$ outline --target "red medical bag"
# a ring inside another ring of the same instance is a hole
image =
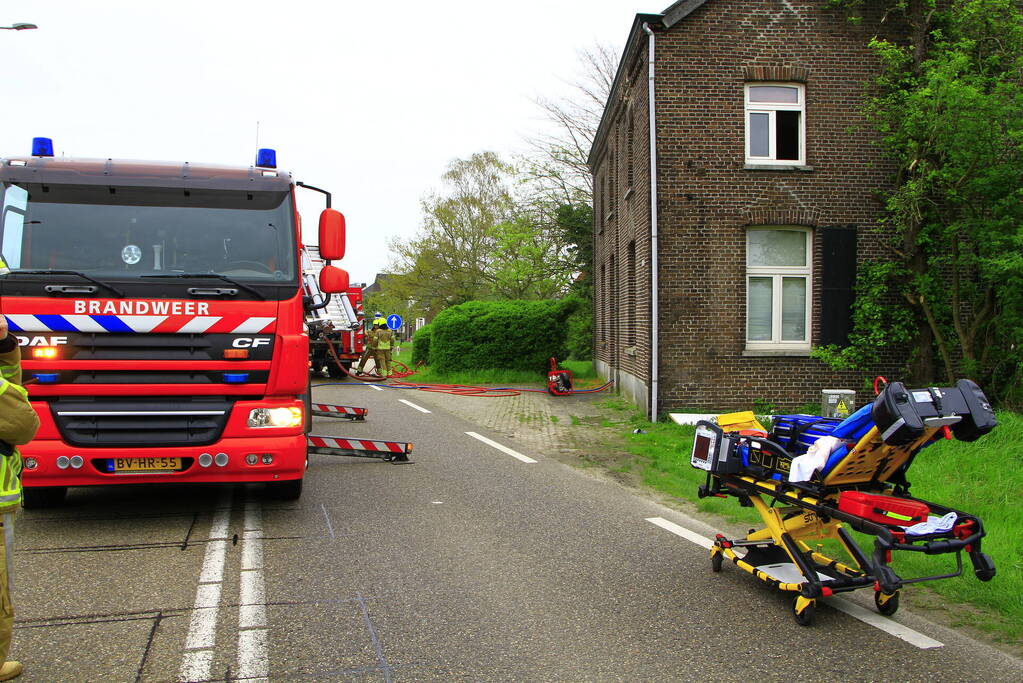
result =
[[[839,494],[838,503],[838,510],[878,523],[895,526],[910,526],[927,520],[930,510],[926,504],[918,501],[855,491],[844,491]]]

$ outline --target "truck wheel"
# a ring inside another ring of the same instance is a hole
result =
[[[292,480],[276,482],[267,482],[265,488],[265,496],[271,499],[285,501],[293,501],[299,499],[301,495],[303,484],[303,479]]]
[[[27,509],[40,509],[59,505],[64,501],[68,487],[27,487],[23,489],[23,507]]]
[[[339,368],[336,362],[331,358],[330,361],[327,365],[328,375],[332,378],[342,380],[347,379],[348,375],[347,372],[350,371],[351,364],[343,362],[341,364],[344,369]]]

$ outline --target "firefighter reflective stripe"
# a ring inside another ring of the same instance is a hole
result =
[[[21,457],[16,449],[13,455],[0,457],[0,512],[10,511],[20,505],[22,494],[21,484],[14,466],[14,460],[20,463]]]
[[[377,335],[377,348],[380,350],[390,350],[392,345],[393,333],[392,331],[386,329],[384,330],[380,330]]]
[[[15,508],[20,504],[22,494],[19,476],[22,464],[20,453],[15,449],[12,455],[0,457],[0,511]],[[10,390],[18,393],[23,401],[28,401],[26,389],[19,385],[0,379],[0,398]]]
[[[19,365],[5,365],[0,367],[0,375],[4,379],[8,379],[12,377],[17,373],[19,369]]]
[[[10,382],[5,379],[0,379],[0,395],[4,394],[9,388],[14,390],[20,394],[22,398],[26,401],[28,400],[28,393],[25,388],[17,384]],[[7,368],[14,368],[15,372],[17,370],[17,366],[4,366],[5,374]]]

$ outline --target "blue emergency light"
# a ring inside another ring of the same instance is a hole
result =
[[[59,378],[59,374],[55,373],[34,373],[35,380],[41,384],[52,384],[57,383]]]
[[[224,383],[247,383],[249,380],[249,373],[224,373],[223,377]]]
[[[34,137],[32,141],[32,156],[41,157],[52,157],[54,156],[52,139],[45,137]]]
[[[277,168],[276,156],[276,152],[274,149],[266,148],[260,148],[257,152],[256,161],[255,165],[258,167],[271,168]]]

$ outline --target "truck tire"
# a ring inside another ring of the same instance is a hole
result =
[[[64,501],[67,491],[67,487],[24,487],[22,493],[23,497],[22,502],[24,508],[29,509],[41,509],[60,505]]]
[[[336,379],[343,380],[347,379],[351,367],[351,363],[342,361],[341,365],[343,369],[339,368],[336,362],[331,358],[327,366],[328,374],[331,378]]]
[[[303,486],[303,479],[274,482],[267,482],[265,486],[265,496],[273,500],[290,501],[298,500],[300,498]]]

